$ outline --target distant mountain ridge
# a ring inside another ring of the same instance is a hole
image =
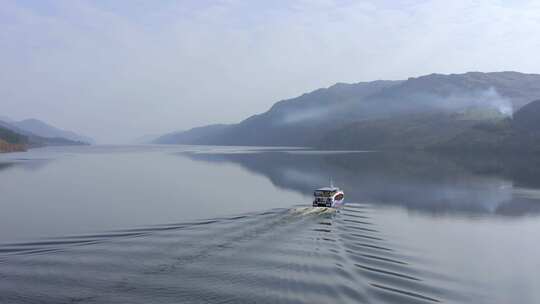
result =
[[[14,121],[8,117],[4,116],[0,116],[0,121],[7,122],[5,123],[10,123]]]
[[[186,142],[197,143],[198,139],[203,138],[206,136],[212,136],[217,137],[221,132],[226,130],[230,125],[222,124],[216,124],[214,125],[209,125],[207,126],[194,128],[187,131],[180,131],[166,134],[154,139],[153,142],[159,144],[168,144],[172,142]]]
[[[280,101],[275,104],[265,113],[254,115],[239,123],[230,125],[218,124],[195,128],[185,131],[171,133],[161,137],[154,141],[155,143],[170,144],[206,144],[229,145],[283,145],[300,146],[307,145],[318,137],[318,127],[324,127],[326,119],[325,114],[329,111],[333,111],[338,115],[350,116],[349,108],[354,107],[358,98],[363,98],[386,87],[400,83],[402,81],[375,81],[352,84],[346,84],[340,83],[326,89],[319,89],[295,98]]]
[[[0,120],[0,152],[24,151],[28,148],[55,145],[82,145],[89,144],[89,141],[77,140],[80,139],[88,139],[71,132],[58,129],[36,119],[24,120],[19,122],[8,119],[10,118],[2,117],[8,121]]]
[[[9,124],[18,128],[23,131],[28,132],[41,137],[50,138],[64,138],[73,141],[88,143],[90,144],[94,142],[94,140],[88,137],[77,134],[75,132],[63,130],[50,125],[40,120],[34,119],[24,119],[26,120],[8,122]]]
[[[249,145],[279,146],[308,146],[335,149],[345,148],[380,149],[419,149],[443,147],[448,143],[457,143],[462,133],[471,135],[483,126],[488,129],[498,124],[500,129],[506,119],[510,119],[515,111],[540,98],[540,75],[515,72],[495,72],[491,73],[469,72],[462,74],[432,74],[400,81],[378,81],[349,84],[340,83],[325,89],[319,89],[298,97],[277,102],[267,112],[249,117],[237,124],[225,125],[214,125],[196,128],[187,131],[170,133],[157,139],[154,143],[171,144]],[[488,136],[483,131],[476,136]],[[467,140],[479,139],[473,136]]]

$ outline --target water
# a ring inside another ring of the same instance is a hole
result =
[[[540,162],[532,157],[490,157],[438,156],[414,153],[390,154],[366,152],[222,147],[83,147],[38,149],[25,153],[0,155],[0,303],[440,303],[540,303],[540,247],[537,237],[540,224]],[[347,205],[341,210],[309,207],[312,188],[327,184],[330,176],[345,191]]]

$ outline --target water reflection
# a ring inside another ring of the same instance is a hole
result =
[[[1,163],[0,164],[0,171],[17,168],[30,171],[37,171],[42,169],[48,165],[52,160],[44,159],[20,159],[9,162]]]
[[[523,215],[538,215],[539,176],[534,158],[447,156],[423,154],[395,154],[224,147],[198,147],[128,148],[85,147],[76,149],[33,151],[32,160],[14,161],[0,170],[0,303],[254,303],[540,303],[538,271],[540,247],[534,240],[540,228],[537,218]],[[346,191],[348,203],[342,210],[308,208],[313,187],[327,184],[330,176]],[[53,159],[38,170],[24,170],[24,166],[40,159]]]
[[[13,163],[0,163],[0,171],[3,170],[9,169],[9,168],[13,166]]]
[[[206,151],[180,153],[191,159],[208,162],[224,162],[237,164],[249,171],[266,176],[278,187],[297,191],[309,196],[314,187],[327,184],[330,177],[346,192],[349,202],[371,203],[400,206],[409,210],[438,215],[450,214],[467,215],[487,215],[520,216],[540,213],[540,165],[540,158],[503,156],[480,157],[468,155],[437,155],[425,153],[409,153],[345,152],[336,153],[305,151],[257,151],[210,153]]]

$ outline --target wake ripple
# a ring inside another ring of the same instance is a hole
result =
[[[0,246],[0,303],[273,303],[424,303],[459,302],[464,300],[446,288],[446,277],[433,272],[421,271],[421,258],[410,259],[414,252],[402,252],[396,244],[400,240],[390,240],[379,231],[376,211],[365,204],[349,204],[340,210],[328,208],[308,208],[278,209],[265,212],[193,222],[177,223],[126,229],[91,235],[65,236],[24,243],[4,244]]]

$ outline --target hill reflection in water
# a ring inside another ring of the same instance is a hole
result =
[[[521,216],[540,214],[540,205],[537,201],[540,196],[540,165],[540,159],[529,157],[496,157],[457,155],[446,156],[423,153],[392,153],[345,151],[337,152],[319,151],[246,149],[242,150],[200,151],[179,153],[193,160],[218,163],[223,162],[238,164],[248,171],[266,176],[278,187],[310,195],[314,187],[327,184],[330,177],[345,191],[348,202],[356,202],[403,207],[410,211],[416,211],[436,215],[444,214]]]

